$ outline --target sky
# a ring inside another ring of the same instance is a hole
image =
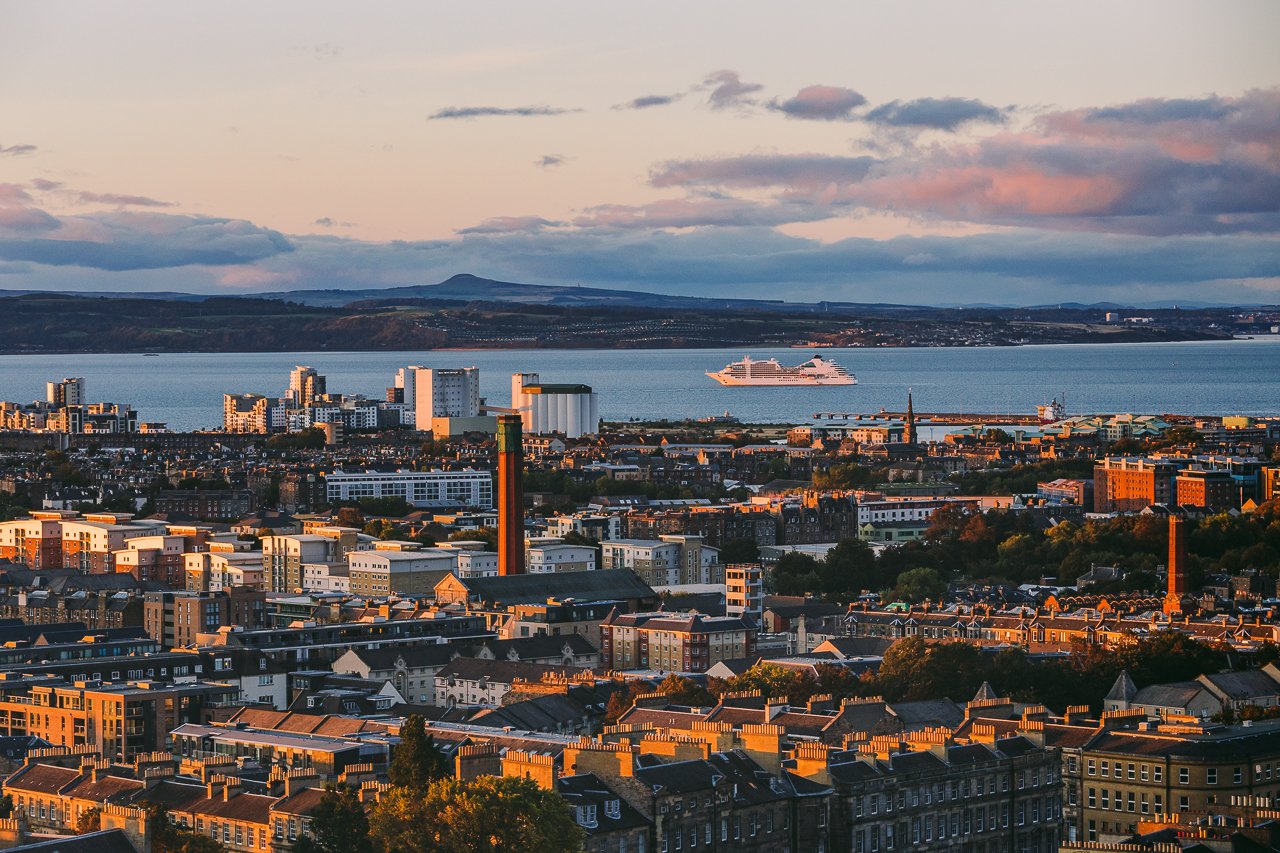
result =
[[[430,284],[461,272],[507,281],[636,289],[692,295],[931,304],[1190,301],[1247,304],[1280,303],[1280,3],[1185,0],[1106,2],[700,2],[272,3],[11,2],[0,3],[0,289],[234,293]]]

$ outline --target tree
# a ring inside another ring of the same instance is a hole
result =
[[[292,849],[293,853],[374,853],[368,817],[356,789],[345,785],[337,788],[331,785],[326,788],[318,805],[310,814],[310,835],[299,836]]]
[[[835,490],[853,489],[870,485],[874,482],[875,478],[871,469],[849,462],[832,464],[826,471],[814,471],[813,480],[816,489]]]
[[[11,794],[4,794],[0,799],[0,819],[7,819],[11,817],[13,812],[13,800]]]
[[[766,699],[786,699],[793,703],[804,703],[814,692],[814,681],[812,675],[772,663],[760,661],[741,674],[728,680],[727,687],[731,691],[759,690]]]
[[[101,831],[101,818],[102,812],[100,807],[93,807],[80,813],[77,819],[75,828],[77,834],[84,834]]]
[[[223,853],[223,847],[211,837],[199,834],[176,825],[171,822],[164,807],[156,803],[144,803],[147,814],[147,822],[152,843],[151,848],[152,853]]]
[[[449,536],[449,541],[476,541],[485,542],[485,551],[498,551],[498,537],[496,529],[491,527],[482,527],[457,531]]]
[[[613,726],[632,707],[637,697],[645,693],[652,692],[653,688],[648,682],[640,681],[630,681],[623,687],[612,692],[607,703],[604,724]]]
[[[385,853],[555,853],[583,848],[584,832],[571,818],[568,805],[557,792],[540,789],[532,780],[483,776],[466,783],[450,778],[435,781],[422,793],[397,786],[383,795],[373,809],[369,826],[376,845]]]
[[[363,528],[365,521],[363,513],[357,507],[344,506],[336,510],[333,514],[334,525],[342,527]]]
[[[756,542],[748,539],[725,540],[720,546],[720,560],[722,564],[756,563],[760,558],[760,550]]]
[[[672,703],[679,705],[699,706],[715,705],[715,699],[705,687],[690,678],[671,673],[658,685],[658,691],[668,696]]]
[[[946,592],[947,584],[936,571],[930,568],[920,567],[903,572],[898,578],[893,594],[893,599],[916,603],[929,599],[934,600],[941,598]]]
[[[425,722],[421,715],[410,715],[400,730],[400,743],[394,747],[388,771],[388,777],[392,785],[422,792],[435,780],[450,775],[452,770],[447,759],[434,742],[434,738],[426,733]]]
[[[819,570],[825,595],[839,597],[854,597],[863,589],[879,589],[881,585],[874,552],[867,543],[855,538],[845,538],[829,551]]]
[[[797,552],[789,552],[779,557],[768,577],[774,592],[783,595],[803,595],[807,593],[822,593],[822,583],[819,573],[819,562],[809,555]]]
[[[907,701],[948,698],[963,702],[973,695],[989,674],[989,667],[980,650],[975,646],[963,642],[927,643],[920,637],[910,637],[896,641],[884,654],[883,662],[874,680],[882,695],[891,701]]]

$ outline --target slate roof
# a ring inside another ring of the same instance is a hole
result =
[[[611,600],[657,599],[657,593],[629,569],[580,572],[511,575],[485,578],[460,579],[471,595],[483,601],[505,605],[546,603],[547,598],[574,598],[580,601]]]
[[[1130,701],[1134,704],[1167,707],[1182,708],[1195,699],[1197,695],[1208,690],[1201,684],[1193,681],[1149,685],[1139,689]]]
[[[39,853],[139,853],[120,828],[75,836],[63,837],[20,845],[8,849],[12,851]]]
[[[5,780],[5,788],[32,793],[54,794],[73,782],[81,775],[77,769],[37,763],[25,766]]]
[[[597,804],[597,826],[586,830],[591,835],[608,833],[648,826],[652,822],[633,807],[599,777],[591,773],[583,773],[578,775],[561,777],[556,780],[557,791],[573,806]],[[605,803],[613,800],[618,801],[618,818],[610,817],[606,812]]]
[[[436,679],[447,679],[451,677],[463,680],[478,680],[485,677],[491,682],[511,684],[516,678],[531,682],[540,681],[544,675],[557,675],[570,676],[590,670],[579,667],[556,666],[509,660],[502,658],[493,660],[476,658],[458,657],[443,667],[436,675]]]
[[[245,723],[249,728],[276,731],[337,737],[342,737],[361,732],[385,732],[389,730],[387,724],[335,715],[312,714],[245,707],[230,717],[229,723]]]
[[[508,726],[524,731],[552,731],[578,727],[588,715],[588,709],[570,697],[563,694],[548,694],[497,708],[480,710],[468,720],[469,723],[500,728]]]
[[[1240,700],[1275,695],[1280,692],[1280,686],[1264,672],[1255,670],[1240,672],[1227,672],[1202,675],[1201,679],[1208,682],[1230,699]]]
[[[1104,701],[1127,702],[1131,702],[1137,692],[1136,686],[1126,670],[1122,670],[1109,692],[1104,696]]]
[[[466,652],[466,647],[447,643],[423,643],[416,645],[373,649],[367,648],[353,648],[349,652],[357,657],[373,672],[393,670],[397,660],[403,658],[408,669],[442,666],[450,661],[455,655]]]
[[[635,777],[650,787],[655,794],[680,794],[712,790],[725,775],[706,760],[692,760],[669,763],[649,763],[636,769],[634,773]],[[641,756],[641,759],[653,759],[653,756]]]
[[[894,703],[890,705],[893,714],[901,720],[905,726],[943,726],[953,729],[964,720],[964,711],[955,703],[948,699]]]
[[[486,640],[475,647],[474,653],[478,654],[486,648],[498,659],[521,660],[561,656],[566,645],[575,656],[598,654],[598,649],[581,634],[568,634],[557,636],[540,634],[529,637],[523,637],[504,640]]]

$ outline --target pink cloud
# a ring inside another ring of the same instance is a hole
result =
[[[654,169],[650,182],[657,187],[683,187],[697,195],[724,189],[771,192],[774,199],[758,203],[773,215],[792,208],[810,217],[846,215],[851,210],[878,210],[978,224],[1010,225],[1150,234],[1246,232],[1280,233],[1280,89],[1227,98],[1214,97],[1192,101],[1144,101],[1113,107],[1048,113],[1021,132],[997,132],[970,142],[914,147],[884,158],[799,154],[754,155],[663,163]]]

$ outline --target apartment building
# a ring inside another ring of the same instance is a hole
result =
[[[313,402],[327,394],[327,386],[326,377],[318,373],[317,369],[307,366],[298,365],[290,372],[288,387],[285,394],[285,399],[294,406],[302,408],[311,406]]]
[[[336,470],[326,476],[326,495],[330,503],[358,500],[362,498],[400,498],[417,507],[464,507],[482,509],[493,509],[493,480],[491,472],[465,469],[458,471],[433,470],[429,471],[351,472]]]
[[[283,430],[287,423],[287,408],[284,400],[258,394],[246,393],[244,394],[224,394],[224,431],[231,433],[242,433],[265,434]]]
[[[218,550],[182,554],[185,589],[196,592],[217,592],[234,587],[247,587],[253,589],[265,589],[263,559],[261,553],[256,551],[227,551]]]
[[[489,578],[498,576],[498,552],[479,550],[481,546],[478,542],[476,548],[456,548],[457,576],[461,578]]]
[[[51,625],[59,627],[69,623],[78,625],[83,635],[91,632],[132,627],[143,624],[142,597],[133,591],[107,590],[101,591],[78,590],[60,593],[45,589],[28,590],[23,590],[8,596],[0,596],[0,620],[16,619],[29,626]]]
[[[754,542],[759,546],[774,545],[777,540],[777,521],[772,514],[761,508],[746,506],[711,506],[676,509],[650,510],[633,510],[620,518],[627,538],[642,539],[653,539],[665,534],[677,533],[701,536],[708,545],[718,547],[729,541],[742,540]],[[621,534],[609,538],[620,538]]]
[[[434,675],[434,692],[432,704],[440,708],[467,707],[499,707],[516,682],[520,681],[538,683],[545,677],[569,678],[589,671],[573,667],[567,667],[506,660],[493,660],[457,656]]]
[[[938,509],[957,503],[955,501],[927,499],[903,499],[899,500],[859,500],[857,504],[857,525],[902,522],[927,522]]]
[[[1173,461],[1142,458],[1109,457],[1097,462],[1094,467],[1094,512],[1102,513],[1125,512],[1137,512],[1153,504],[1170,504],[1176,500],[1175,478],[1184,465]]]
[[[221,626],[236,625],[249,629],[266,628],[266,592],[245,587],[233,587],[215,592],[197,592],[181,591],[147,592],[144,599],[144,627],[149,635],[167,649],[190,646],[196,643],[198,634],[216,632]]]
[[[783,771],[779,763],[782,728],[774,726],[745,726],[740,738],[747,748],[711,752],[705,744],[679,743],[653,736],[637,750],[631,744],[584,740],[563,749],[564,776],[555,783],[577,807],[574,818],[587,830],[588,850],[633,853],[656,851],[738,850],[765,853],[833,850],[827,809],[831,787]],[[592,803],[577,792],[583,779],[589,779],[599,801],[593,812]]]
[[[487,635],[483,617],[451,614],[440,611],[430,611],[413,618],[389,618],[389,611],[384,609],[380,618],[320,625],[304,623],[282,628],[245,630],[237,626],[224,626],[215,633],[198,635],[197,641],[204,650],[212,651],[220,647],[260,650],[269,658],[295,669],[314,667],[328,668],[340,656],[353,649],[396,648],[430,642],[477,638]]]
[[[347,555],[362,546],[357,531],[338,528],[328,528],[321,532],[263,537],[261,541],[262,549],[261,556],[265,581],[269,590],[276,592],[294,592],[304,588],[303,564],[345,561]]]
[[[616,608],[625,609],[625,603],[617,600],[595,601],[584,601],[573,599],[561,600],[551,597],[544,601],[515,605],[510,608],[510,617],[503,622],[499,633],[502,640],[543,635],[558,636],[577,634],[583,636],[598,649],[601,643],[600,624]]]
[[[62,543],[61,522],[63,518],[75,517],[75,513],[68,511],[34,511],[29,518],[0,522],[0,559],[22,563],[34,569],[62,568]]]
[[[748,617],[753,624],[758,626],[762,624],[763,616],[763,568],[757,564],[731,564],[725,567],[726,601],[726,615],[733,617]]]
[[[1078,752],[1065,754],[1066,795],[1071,829],[1081,841],[1119,841],[1135,833],[1138,822],[1173,812],[1205,813],[1232,802],[1234,797],[1262,797],[1280,800],[1280,720],[1228,726],[1203,722],[1195,718],[1171,715],[1161,722],[1151,724],[1142,708],[1103,714],[1099,726],[1079,745]]]
[[[559,515],[548,518],[546,528],[548,535],[562,538],[572,532],[597,541],[603,541],[622,538],[623,517],[617,514],[587,513],[577,513],[570,515]]]
[[[140,581],[154,580],[173,586],[185,585],[184,554],[189,550],[201,547],[206,532],[201,531],[195,536],[172,535],[174,534],[137,536],[127,542],[127,547],[112,553],[115,571],[128,573]]]
[[[596,571],[596,549],[592,547],[559,543],[531,544],[525,548],[526,572],[531,574]]]
[[[347,554],[350,592],[356,595],[383,597],[394,595],[426,595],[432,593],[435,586],[444,575],[454,573],[457,553],[446,549],[429,549],[400,551],[386,550],[358,551]]]
[[[153,499],[156,513],[182,513],[194,518],[229,521],[245,518],[254,508],[254,493],[247,489],[179,489],[159,492]]]
[[[710,584],[723,582],[723,567],[719,562],[719,550],[704,544],[702,536],[667,534],[656,540],[619,539],[601,542],[602,568],[616,570],[625,569],[633,571],[646,583],[652,586],[666,586],[686,584]]]
[[[1038,733],[1000,737],[978,725],[976,742],[958,743],[947,729],[934,729],[905,735],[874,736],[846,751],[835,751],[822,744],[806,743],[796,745],[798,772],[830,784],[835,789],[832,821],[833,849],[855,853],[879,853],[885,851],[1004,853],[1011,850],[1029,853],[1056,853],[1061,822],[1062,787],[1057,755],[1036,742]]]
[[[207,720],[238,706],[239,691],[236,685],[208,682],[164,685],[145,681],[132,681],[123,683],[88,683],[33,685],[27,692],[0,695],[0,734],[7,736],[37,736],[57,746],[94,746],[103,756],[128,758],[141,753],[153,752],[167,746],[169,732],[187,722]]]
[[[614,612],[600,624],[602,665],[607,669],[629,670],[634,669],[670,672],[704,672],[718,662],[749,657],[755,651],[757,627],[740,617],[712,617],[694,612],[657,612],[621,614]]]
[[[1239,507],[1242,502],[1242,491],[1235,478],[1227,470],[1211,470],[1196,468],[1190,468],[1180,472],[1175,478],[1176,503],[1180,506],[1202,507],[1211,510],[1222,510]]]
[[[476,418],[480,413],[479,372],[476,367],[439,369],[413,368],[414,390],[415,422],[419,430],[429,429],[434,418]]]
[[[0,522],[0,558],[26,563],[33,568],[73,568],[89,574],[108,574],[116,571],[116,553],[130,546],[130,540],[140,537],[162,536],[167,533],[164,522],[133,519],[132,514],[110,513],[87,513],[82,515],[70,510],[32,511],[29,518]]]

